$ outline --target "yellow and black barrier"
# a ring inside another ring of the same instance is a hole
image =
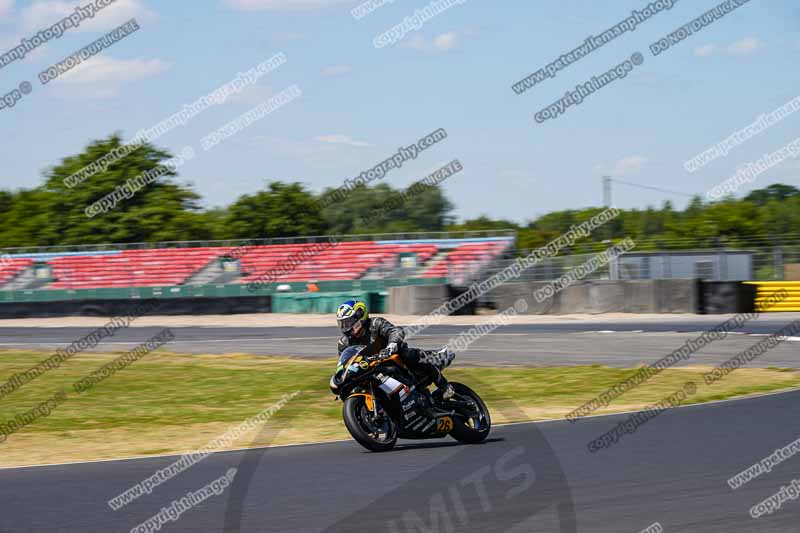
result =
[[[756,310],[766,312],[800,312],[800,281],[766,281],[764,282],[754,281],[745,283],[751,285],[755,285],[757,289],[756,298]],[[786,291],[787,297],[777,303],[774,303],[764,308],[764,302],[771,296],[781,291]]]

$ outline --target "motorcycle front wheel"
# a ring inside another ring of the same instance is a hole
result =
[[[379,452],[391,450],[394,446],[398,437],[397,424],[377,403],[378,413],[377,417],[367,406],[364,396],[349,396],[344,402],[343,409],[343,416],[345,425],[350,434],[357,442],[370,451]]]
[[[455,392],[455,399],[461,404],[468,404],[456,409],[462,416],[454,418],[453,428],[449,435],[462,443],[471,444],[480,443],[486,439],[491,429],[491,419],[488,409],[478,394],[468,387],[460,383],[450,382]]]

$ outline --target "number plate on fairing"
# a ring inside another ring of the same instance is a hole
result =
[[[453,428],[453,420],[450,416],[446,416],[438,419],[437,424],[437,432],[450,432]]]

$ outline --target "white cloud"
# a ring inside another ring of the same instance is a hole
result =
[[[22,38],[26,38],[30,37],[30,33],[18,33],[8,37],[0,37],[0,50],[5,51],[17,46],[20,44]],[[42,44],[33,50],[27,53],[22,61],[36,61],[46,57],[49,46],[48,44]]]
[[[301,160],[306,163],[312,163],[322,161],[330,162],[335,155],[337,147],[308,140],[299,140],[270,136],[260,135],[241,142],[278,157],[282,157]]]
[[[346,135],[340,134],[330,134],[321,136],[314,137],[315,142],[316,141],[332,144],[343,144],[356,147],[361,147],[372,146],[365,141],[361,141],[355,140]]]
[[[735,41],[726,47],[721,48],[714,44],[708,44],[694,49],[695,56],[700,57],[709,57],[713,55],[724,54],[731,56],[738,57],[748,56],[753,54],[764,47],[764,43],[756,37],[746,37],[738,41]]]
[[[277,10],[303,10],[323,8],[340,5],[353,3],[353,0],[225,0],[225,4],[234,9],[244,11]]]
[[[86,98],[103,99],[115,97],[122,85],[132,82],[156,76],[168,70],[172,64],[158,58],[150,59],[134,59],[126,60],[100,55],[90,59],[64,74],[53,82],[53,89],[57,95],[68,98]]]
[[[6,21],[13,10],[14,4],[14,0],[0,0],[0,22]]]
[[[624,175],[637,172],[649,161],[647,157],[640,155],[631,155],[622,158],[615,163],[613,173],[617,175]]]
[[[459,35],[455,32],[450,32],[439,35],[433,39],[433,46],[436,50],[441,51],[447,51],[452,49],[456,47],[459,43]]]
[[[259,135],[246,139],[241,139],[240,143],[247,146],[253,147],[263,154],[273,157],[285,158],[289,160],[300,161],[305,165],[307,165],[324,170],[329,175],[332,168],[349,168],[352,164],[352,151],[346,148],[346,143],[340,142],[329,142],[340,137],[361,146],[362,141],[353,141],[350,137],[343,135],[327,135],[314,138],[291,138],[266,135]],[[329,139],[328,141],[321,141],[322,138]],[[370,146],[366,142],[363,146]]]
[[[49,27],[75,12],[76,3],[59,0],[43,0],[33,2],[19,12],[19,25],[16,34],[8,34],[10,37],[0,37],[0,47],[3,51],[19,44],[22,38],[28,38],[33,34]],[[68,28],[66,32],[87,33],[104,33],[134,18],[139,22],[151,22],[157,19],[157,14],[144,6],[140,0],[115,0],[115,2],[96,13],[94,18],[82,21],[77,28]],[[45,43],[26,55],[25,59],[40,59],[47,54],[49,43]],[[9,9],[14,5],[14,0],[0,0],[0,22],[3,22],[4,9]]]
[[[348,73],[352,71],[352,65],[335,65],[323,68],[321,72],[323,76],[335,76],[344,74]]]
[[[728,46],[727,53],[734,56],[745,56],[753,54],[764,46],[762,42],[757,37],[748,37],[735,42]]]
[[[707,44],[702,46],[695,48],[694,55],[698,57],[706,57],[710,56],[715,52],[717,48],[715,44]]]
[[[119,86],[99,85],[87,87],[52,85],[51,89],[53,94],[58,97],[67,100],[110,100],[116,98],[119,94]]]
[[[143,59],[134,59],[126,60],[100,55],[87,60],[60,77],[59,81],[75,84],[94,83],[124,83],[154,76],[166,71],[171,67],[170,63],[157,58],[147,60]]]
[[[404,47],[426,52],[445,52],[456,48],[461,42],[461,36],[456,32],[446,32],[435,37],[430,41],[426,40],[424,37],[417,35],[400,45]]]
[[[49,1],[45,2],[36,2],[25,8],[22,12],[22,26],[27,31],[37,31],[49,26],[74,12],[74,6],[68,2],[56,1]]]
[[[157,19],[156,13],[150,10],[139,0],[117,0],[95,14],[94,18],[82,21],[78,28],[71,28],[66,31],[74,32],[104,32],[122,24],[132,18],[136,18],[139,23],[148,22]],[[61,20],[75,11],[76,3],[60,0],[35,1],[21,12],[22,26],[26,32],[35,32],[43,29]]]
[[[426,40],[421,36],[417,35],[406,41],[401,44],[402,47],[415,49],[420,50],[426,50]]]

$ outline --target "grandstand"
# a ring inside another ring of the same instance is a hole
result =
[[[0,288],[1,288],[21,273],[21,272],[30,267],[34,264],[33,259],[22,257],[4,256],[0,262]]]
[[[353,235],[337,239],[336,244],[320,250],[319,243],[323,238],[310,238],[302,242],[272,243],[249,243],[240,246],[218,245],[195,246],[191,243],[174,243],[143,249],[128,249],[122,244],[116,249],[91,250],[87,248],[58,251],[42,250],[5,255],[0,263],[0,291],[17,290],[67,290],[136,287],[160,287],[185,285],[246,284],[271,273],[270,280],[277,283],[286,282],[405,278],[446,278],[456,284],[469,283],[491,268],[496,261],[510,256],[514,246],[514,236],[507,233],[499,236],[463,236],[459,238],[419,238],[352,240]]]

